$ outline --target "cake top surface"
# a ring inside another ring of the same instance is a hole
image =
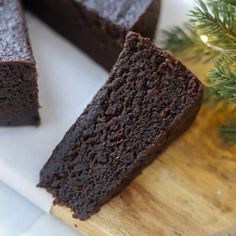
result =
[[[59,203],[66,204],[74,210],[76,216],[86,219],[88,209],[93,209],[121,185],[127,176],[132,175],[133,171],[152,155],[153,149],[161,150],[170,135],[174,135],[178,125],[187,123],[193,114],[184,115],[192,109],[198,110],[203,91],[202,83],[179,61],[173,58],[168,52],[160,50],[147,39],[136,33],[128,33],[124,47],[106,83],[98,92],[92,101],[67,133],[41,172],[41,179],[40,186],[45,187],[54,195]]]
[[[0,0],[0,62],[17,61],[33,62],[32,53],[30,47],[26,28],[23,15],[22,9],[20,5],[20,1],[16,0]]]
[[[99,16],[119,25],[128,29],[129,29],[136,23],[140,16],[153,1],[154,0],[74,0],[79,3],[80,3],[86,7],[87,8],[97,13]]]

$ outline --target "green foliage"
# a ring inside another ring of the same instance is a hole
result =
[[[236,49],[236,9],[233,5],[226,3],[223,1],[211,1],[207,4],[202,0],[197,0],[197,6],[194,10],[190,12],[190,20],[194,29],[198,35],[206,35],[208,38],[208,44],[214,46],[216,50],[221,50],[219,49],[226,50],[232,50]]]
[[[187,59],[196,61],[201,60],[208,61],[218,56],[218,52],[206,46],[200,38],[198,34],[193,30],[190,24],[184,24],[186,25],[182,28],[178,27],[174,27],[169,30],[163,31],[163,42],[164,48],[169,50],[173,52],[173,53],[177,53],[181,54]],[[187,53],[187,49],[191,49],[191,53]]]
[[[227,108],[227,104],[236,104],[236,0],[210,0],[206,1],[200,0],[196,0],[196,6],[189,14],[190,19],[183,28],[177,27],[164,31],[163,36],[164,47],[175,53],[180,53],[188,59],[200,61],[201,60],[207,61],[209,60],[213,60],[214,68],[208,73],[208,85],[205,92],[205,100],[210,107],[219,107],[224,109]],[[232,122],[220,127],[220,134],[225,141],[236,144],[236,122]],[[190,48],[191,53],[188,52]]]
[[[236,50],[236,10],[235,6],[228,3],[224,3],[228,0],[208,1],[210,2],[206,3],[202,0],[196,0],[197,5],[194,10],[190,11],[189,15],[191,20],[182,28],[178,27],[174,27],[171,29],[163,32],[164,38],[164,47],[174,52],[179,52],[193,47],[195,49],[193,55],[194,57],[201,58],[206,55],[209,60],[213,58],[223,51],[227,51]],[[202,35],[206,35],[208,39],[207,45],[202,41],[200,37]],[[236,2],[231,0],[233,2]]]
[[[235,72],[236,64],[236,57],[222,55],[220,58],[214,61],[214,69],[210,71],[208,77],[208,81],[209,87],[213,89],[217,93],[214,95],[218,95],[220,96],[222,100],[226,100],[230,103],[236,104],[236,70]]]
[[[235,6],[236,6],[236,1],[234,0],[224,0],[224,2],[229,3]]]
[[[214,108],[217,107],[218,104],[221,108],[223,103],[225,108],[225,104],[227,104],[225,100],[220,97],[215,89],[209,86],[207,86],[206,85],[204,94],[204,98],[203,102],[210,108]]]
[[[234,145],[236,142],[236,122],[232,122],[227,124],[222,124],[219,129],[219,133],[224,142],[230,145]]]
[[[184,29],[181,28],[176,26],[169,30],[164,30],[163,33],[164,38],[163,41],[164,45],[165,43],[165,48],[170,50],[174,52],[180,52],[194,46],[200,42],[198,37],[195,37],[195,32],[194,32],[189,24],[185,24]]]

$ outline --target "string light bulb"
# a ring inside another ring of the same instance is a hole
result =
[[[236,53],[236,49],[232,49],[228,50],[211,44],[208,42],[210,41],[208,36],[206,35],[200,35],[200,37],[201,41],[209,47],[215,50],[225,54],[230,54],[234,53],[234,54]]]
[[[205,35],[201,35],[200,38],[202,41],[202,42],[206,44],[208,41],[208,37]]]

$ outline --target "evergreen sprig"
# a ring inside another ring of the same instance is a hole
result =
[[[218,56],[219,52],[211,49],[213,48],[206,47],[206,46],[200,38],[198,34],[193,30],[191,25],[188,23],[186,23],[183,28],[178,27],[174,27],[168,30],[163,31],[163,39],[162,43],[164,46],[164,48],[169,50],[173,52],[174,53],[182,54],[182,56],[189,60],[193,60],[195,61],[199,60],[208,61]],[[191,49],[191,53],[187,53],[187,49]]]
[[[196,0],[196,7],[188,14],[190,18],[183,28],[175,27],[163,32],[163,37],[164,47],[175,53],[179,53],[188,59],[195,60],[205,60],[203,61],[213,60],[214,68],[209,72],[207,81],[208,83],[205,94],[205,99],[208,105],[222,109],[227,109],[227,104],[236,104],[236,0],[210,0],[206,1],[200,0]],[[236,144],[236,122],[229,122],[219,127],[219,132],[222,138],[227,142]]]
[[[227,144],[231,145],[235,145],[236,141],[236,122],[231,122],[227,124],[222,124],[219,129],[219,133],[222,138]]]
[[[236,49],[236,11],[235,6],[231,4],[224,1],[210,1],[206,3],[202,0],[197,0],[197,5],[193,11],[190,11],[190,21],[194,29],[198,35],[205,35],[209,38],[207,43],[225,51],[226,50],[232,50]]]
[[[230,103],[232,103],[236,104],[236,57],[234,56],[228,56],[222,55],[220,58],[214,61],[214,69],[211,70],[208,75],[208,86],[218,93],[214,94],[219,96],[223,99],[221,100],[226,100]]]
[[[222,0],[226,3],[229,3],[235,6],[236,6],[236,1],[234,0]],[[213,0],[216,2],[218,2],[218,0]]]

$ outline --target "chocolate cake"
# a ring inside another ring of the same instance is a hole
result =
[[[114,64],[123,46],[124,40],[126,35],[129,30],[139,32],[143,35],[149,37],[153,37],[154,34],[159,13],[160,0],[75,0],[24,0],[25,3],[30,10],[48,24],[59,33],[79,47],[98,63],[108,70],[110,70]]]
[[[36,73],[35,62],[33,57],[31,47],[29,42],[28,35],[20,3],[18,0],[2,0],[0,3],[0,126],[7,126],[30,125],[39,125],[38,102],[37,75]]]
[[[73,210],[74,216],[84,220],[99,210],[101,206],[125,187],[148,164],[191,125],[200,107],[203,94],[203,85],[181,62],[172,57],[169,53],[154,46],[149,39],[141,37],[138,33],[129,32],[127,36],[124,47],[106,83],[99,91],[75,123],[69,130],[54,151],[52,155],[41,171],[39,186],[46,188],[55,198],[55,203],[69,207]]]

